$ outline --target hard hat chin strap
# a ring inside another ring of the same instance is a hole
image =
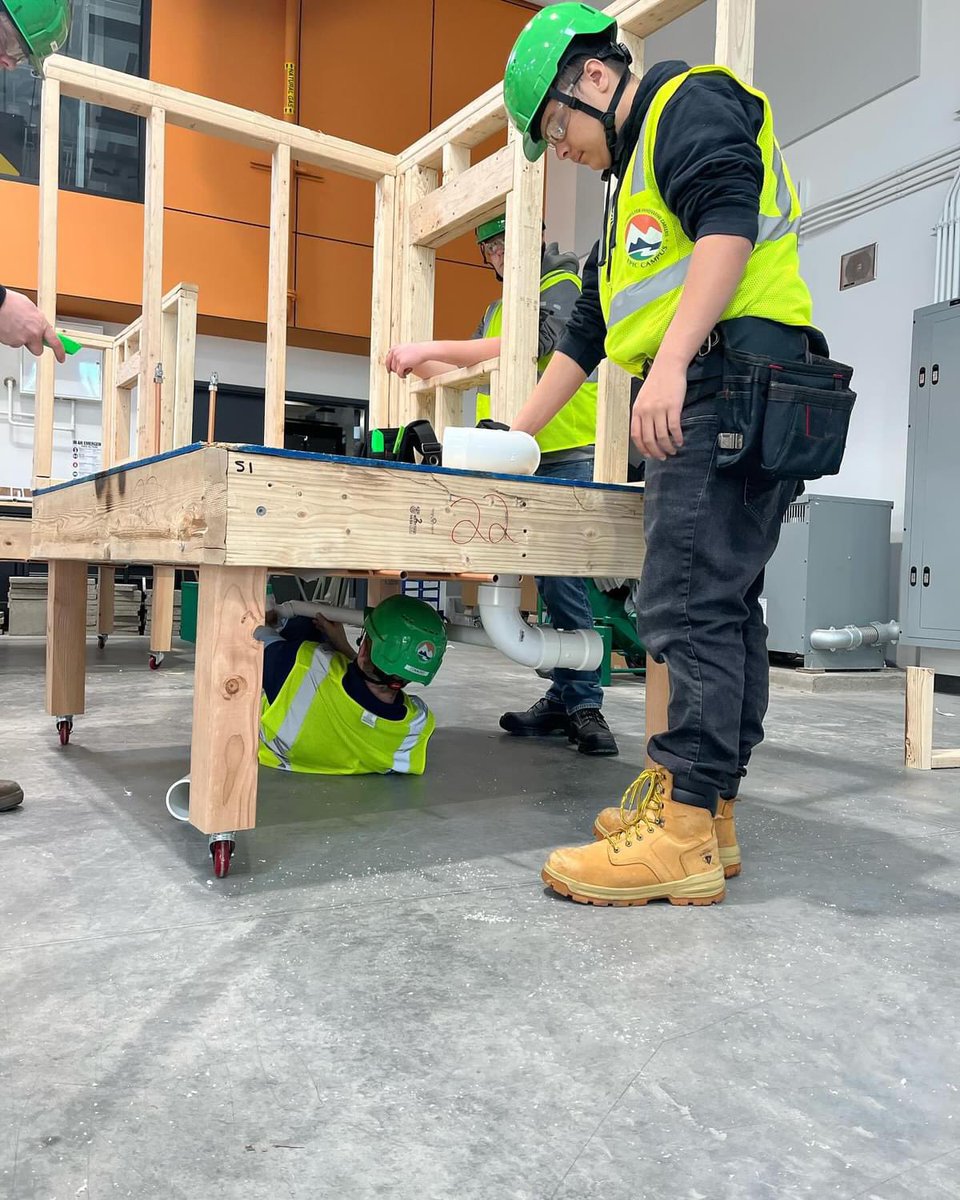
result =
[[[614,159],[617,139],[616,122],[616,110],[629,79],[629,71],[624,69],[606,111],[601,110],[581,100],[554,87],[549,88],[548,96],[557,100],[565,106],[582,112],[601,123],[604,129],[607,147],[612,160]]]

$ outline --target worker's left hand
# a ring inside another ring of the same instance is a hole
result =
[[[674,455],[683,443],[681,428],[681,414],[687,387],[686,368],[678,365],[654,360],[633,406],[631,425],[631,440],[645,457],[663,460]]]
[[[431,357],[431,343],[426,342],[399,344],[390,348],[386,356],[385,363],[387,370],[396,374],[401,378],[405,378],[420,365]]]

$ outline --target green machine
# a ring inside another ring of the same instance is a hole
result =
[[[646,649],[637,632],[635,610],[633,604],[633,581],[627,581],[608,590],[600,588],[593,579],[587,578],[585,583],[594,618],[594,628],[602,640],[604,649],[600,682],[603,687],[609,686],[614,675],[624,674],[645,676]],[[538,623],[545,623],[549,614],[538,598]],[[612,667],[613,653],[621,654],[626,663],[626,667]]]

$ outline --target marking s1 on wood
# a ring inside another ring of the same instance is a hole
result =
[[[254,472],[254,463],[250,460],[238,460],[234,460],[235,473],[247,473],[252,475]]]

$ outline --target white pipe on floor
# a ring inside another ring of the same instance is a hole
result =
[[[597,669],[601,665],[603,653],[602,638],[593,630],[559,631],[549,627],[527,625],[520,613],[521,594],[519,576],[501,576],[497,583],[479,585],[478,602],[483,627],[493,645],[513,661],[536,670],[551,670],[558,668],[584,671]]]

